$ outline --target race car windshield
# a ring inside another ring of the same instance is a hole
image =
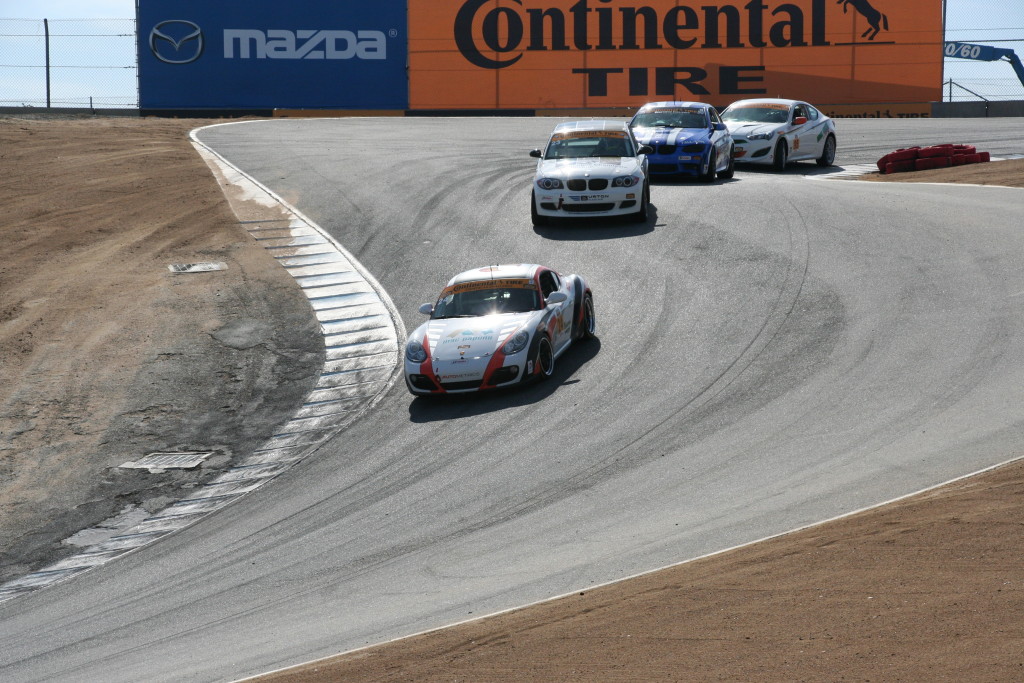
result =
[[[703,113],[696,111],[689,112],[671,111],[655,111],[638,113],[633,122],[633,127],[656,127],[689,128],[693,129],[708,127],[707,119]]]
[[[788,108],[770,107],[758,107],[750,106],[727,110],[721,114],[722,121],[737,122],[774,123],[786,123],[788,120]]]
[[[550,159],[593,157],[621,157],[634,156],[635,152],[631,151],[628,139],[624,137],[574,137],[562,139],[552,139],[547,148],[545,158]]]
[[[437,319],[464,317],[478,317],[497,314],[520,313],[538,309],[540,303],[537,290],[521,288],[494,288],[452,293],[442,296],[435,305],[432,318]]]

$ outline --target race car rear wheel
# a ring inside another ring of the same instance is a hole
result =
[[[531,192],[531,217],[533,225],[538,226],[546,225],[550,222],[548,216],[543,216],[538,213],[535,192]]]
[[[718,172],[718,178],[723,179],[730,179],[734,177],[735,169],[735,152],[734,148],[730,148],[729,155],[729,163],[727,167],[721,171]]]
[[[709,154],[707,169],[705,173],[701,174],[700,179],[703,182],[713,182],[716,176],[717,157],[716,152],[712,149]]]
[[[826,139],[822,150],[822,154],[816,161],[817,165],[823,167],[829,167],[833,165],[836,152],[836,141],[834,136],[830,134]]]
[[[583,318],[580,333],[580,338],[585,339],[592,339],[596,337],[596,317],[594,309],[593,298],[588,293],[585,297],[583,305]]]
[[[781,171],[785,169],[788,163],[788,148],[787,144],[784,140],[780,140],[777,144],[773,160],[773,168],[777,171]]]
[[[538,345],[535,360],[535,364],[538,374],[538,379],[542,381],[548,379],[553,375],[555,362],[553,351],[550,340],[546,336],[542,336]]]

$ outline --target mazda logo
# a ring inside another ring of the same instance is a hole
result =
[[[204,39],[202,31],[198,25],[190,21],[182,20],[165,20],[155,25],[150,33],[149,42],[151,51],[158,60],[168,64],[186,64],[196,61],[202,54],[204,47]]]

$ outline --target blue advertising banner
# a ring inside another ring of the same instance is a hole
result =
[[[138,0],[139,93],[141,109],[406,109],[408,104],[407,65],[407,13],[405,0],[318,2],[241,2],[234,0],[212,3],[207,0]]]

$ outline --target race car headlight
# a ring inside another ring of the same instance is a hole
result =
[[[422,344],[416,341],[409,341],[405,351],[407,360],[414,363],[423,363],[427,358],[427,353]]]
[[[626,176],[616,177],[613,181],[612,185],[618,187],[631,187],[641,182],[641,177],[629,175],[631,176]]]
[[[768,133],[763,133],[751,134],[747,136],[748,140],[767,140],[772,138],[775,134],[773,131]]]
[[[523,350],[527,345],[529,341],[529,336],[528,332],[524,330],[519,330],[502,348],[502,350],[505,355],[513,355]]]
[[[537,184],[541,189],[546,190],[561,189],[563,185],[561,180],[553,178],[542,178],[537,180]]]

